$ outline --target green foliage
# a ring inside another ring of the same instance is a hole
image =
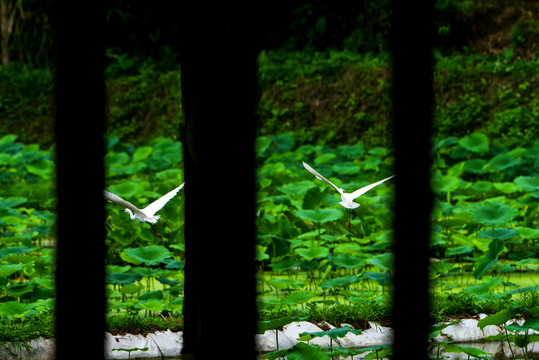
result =
[[[445,346],[444,350],[445,352],[454,353],[463,353],[474,358],[483,359],[491,359],[491,357],[485,355],[494,355],[485,351],[474,347],[458,345],[454,344],[449,344]]]
[[[312,332],[305,332],[300,334],[298,340],[303,341],[309,341],[317,337],[322,337],[327,336],[334,340],[341,338],[345,336],[349,333],[356,335],[361,335],[361,330],[354,329],[349,326],[344,326],[341,328],[335,328],[328,331]]]
[[[492,202],[486,202],[479,204],[472,209],[470,213],[472,219],[477,222],[486,226],[490,226],[492,227],[504,225],[512,220],[516,216],[518,211],[511,206],[502,203]]]

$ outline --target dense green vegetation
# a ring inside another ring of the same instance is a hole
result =
[[[329,186],[317,180],[301,166],[302,159],[309,162],[339,186],[351,190],[391,174],[392,152],[386,147],[368,148],[362,144],[338,146],[299,145],[293,132],[276,136],[265,136],[257,138],[258,229],[257,250],[260,317],[265,320],[286,317],[354,323],[358,327],[370,320],[389,324],[392,262],[392,194],[390,181],[360,197],[361,207],[352,212],[351,231],[347,229],[343,209],[337,204],[340,199]],[[432,254],[442,260],[433,262],[431,279],[433,292],[433,322],[460,314],[493,313],[504,309],[509,304],[526,304],[531,308],[537,305],[535,282],[539,263],[536,258],[539,234],[537,230],[539,181],[536,171],[539,152],[539,141],[527,146],[517,146],[504,138],[492,140],[479,132],[460,138],[447,138],[434,142],[437,159],[433,169],[433,188],[439,196],[433,216]],[[51,316],[53,296],[53,222],[52,181],[53,164],[50,151],[41,151],[37,145],[22,145],[11,135],[0,139],[2,195],[1,201],[2,241],[0,270],[4,271],[3,298],[0,308],[4,323],[34,325],[34,317]],[[115,205],[107,205],[109,310],[112,324],[127,326],[144,314],[161,314],[166,319],[157,326],[179,327],[183,292],[183,198],[180,193],[161,213],[163,217],[158,226],[165,240],[157,246],[155,235],[147,225],[132,221]],[[143,203],[150,201],[183,181],[181,143],[170,139],[158,137],[146,146],[135,147],[110,137],[107,142],[108,189],[127,199]]]
[[[359,141],[368,146],[388,146],[391,142],[391,67],[387,55],[362,55],[357,53],[332,51],[315,53],[264,51],[259,58],[259,73],[261,96],[259,107],[260,135],[271,135],[286,131],[295,131],[299,143],[320,144],[352,144]],[[536,119],[539,113],[539,106],[537,97],[539,60],[518,59],[510,49],[499,55],[487,56],[475,54],[437,55],[434,79],[435,100],[434,118],[436,137],[463,136],[473,130],[490,134],[494,138],[509,136],[530,143],[539,130]],[[151,66],[137,67],[123,56],[117,56],[111,73],[117,76],[107,79],[108,104],[108,134],[130,143],[145,144],[148,138],[177,134],[183,117],[178,69],[160,73]],[[0,110],[0,132],[15,133],[23,143],[38,143],[48,148],[53,142],[52,129],[52,76],[48,70],[33,70],[12,66],[0,68],[2,95]],[[135,67],[134,74],[118,76],[118,72],[113,68]],[[29,131],[22,131],[19,123],[23,119]]]
[[[392,230],[393,187],[390,180],[361,197],[349,231],[338,195],[326,184],[313,178],[300,164],[304,160],[345,190],[353,190],[391,175],[393,159],[391,120],[391,61],[385,41],[389,27],[388,2],[366,1],[330,9],[308,2],[294,11],[301,16],[283,18],[272,9],[268,18],[288,21],[293,35],[273,28],[258,59],[261,96],[258,111],[260,125],[256,143],[258,204],[256,250],[259,317],[263,324],[278,324],[295,319],[353,325],[355,329],[364,329],[369,321],[391,325]],[[486,312],[494,325],[508,316],[536,316],[538,307],[539,149],[538,58],[536,53],[537,21],[532,11],[516,11],[532,5],[515,2],[514,8],[472,1],[437,1],[434,91],[433,187],[437,198],[432,216],[431,323]],[[19,341],[38,336],[53,337],[54,299],[54,196],[53,73],[45,65],[50,65],[43,52],[35,51],[36,55],[0,68],[0,324],[0,341]],[[142,206],[183,182],[183,158],[179,130],[183,115],[177,52],[152,28],[155,18],[139,20],[126,45],[115,35],[108,39],[106,76],[107,102],[107,189]],[[161,210],[158,228],[164,239],[160,242],[147,224],[131,221],[118,205],[106,204],[108,325],[112,331],[146,332],[161,328],[182,329],[183,268],[185,257],[183,233],[183,197],[182,192]],[[109,10],[110,27],[119,31],[130,22],[116,19],[142,19],[138,7]],[[327,358],[315,349],[299,347],[289,351]],[[500,31],[487,34],[474,20],[479,18]],[[22,49],[35,49],[30,37],[17,39]],[[46,45],[49,27],[36,39]],[[513,20],[500,28],[499,23],[513,14]],[[204,281],[227,281],[226,276]],[[44,20],[38,11],[32,21]],[[345,9],[356,16],[343,18]]]

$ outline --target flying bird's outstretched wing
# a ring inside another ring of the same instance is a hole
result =
[[[105,190],[103,191],[105,200],[115,204],[120,205],[133,211],[134,212],[140,212],[140,210],[135,206],[129,202],[116,195]]]
[[[320,174],[310,166],[307,163],[303,162],[303,165],[307,171],[308,170],[311,173],[318,179],[323,181],[327,183],[333,187],[341,194],[343,193],[342,189],[339,188],[335,185]]]
[[[158,211],[171,199],[177,194],[180,189],[182,189],[185,184],[185,182],[178,187],[166,194],[161,197],[143,209],[142,210],[148,217],[152,217]]]
[[[396,175],[392,175],[392,176],[372,184],[368,185],[357,190],[351,193],[350,193],[349,197],[352,199],[354,199],[360,196],[376,186],[394,177]]]

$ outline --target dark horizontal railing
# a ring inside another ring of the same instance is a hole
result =
[[[252,9],[227,3],[216,7],[189,2],[178,15],[183,30],[181,68],[185,123],[182,132],[185,157],[186,253],[184,313],[185,323],[183,356],[187,359],[212,359],[234,346],[234,359],[255,359],[254,338],[256,323],[254,265],[254,216],[255,210],[254,163],[255,108],[258,91],[256,86],[257,24],[257,13]],[[56,359],[102,359],[105,304],[104,265],[104,210],[102,192],[104,185],[103,143],[105,102],[103,71],[103,11],[98,5],[87,6],[82,2],[57,0],[55,4],[56,87],[57,233],[58,243],[56,280],[57,284]],[[429,1],[412,5],[394,0],[393,29],[390,42],[393,56],[393,115],[396,183],[395,250],[396,263],[394,301],[395,359],[426,358],[428,321],[428,237],[431,196],[429,188],[429,143],[432,106],[431,53],[429,38],[431,17],[423,14],[432,6]],[[226,270],[226,282],[221,274]]]

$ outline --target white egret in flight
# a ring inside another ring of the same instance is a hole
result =
[[[185,182],[178,187],[169,192],[142,209],[138,208],[129,202],[114,194],[104,190],[104,198],[108,201],[125,207],[124,211],[129,214],[131,220],[139,220],[137,221],[148,223],[156,233],[160,237],[154,226],[154,224],[159,220],[160,216],[154,214],[162,208],[163,208],[165,204],[177,194],[180,189],[182,189],[185,184]]]
[[[337,190],[341,196],[342,201],[338,203],[347,209],[347,224],[350,229],[350,214],[349,210],[352,209],[358,208],[361,204],[354,202],[354,200],[376,186],[394,177],[396,175],[393,175],[387,178],[361,188],[351,193],[346,193],[343,189],[338,187],[320,174],[310,166],[307,163],[303,162],[303,166],[318,179],[323,181],[327,183]]]

